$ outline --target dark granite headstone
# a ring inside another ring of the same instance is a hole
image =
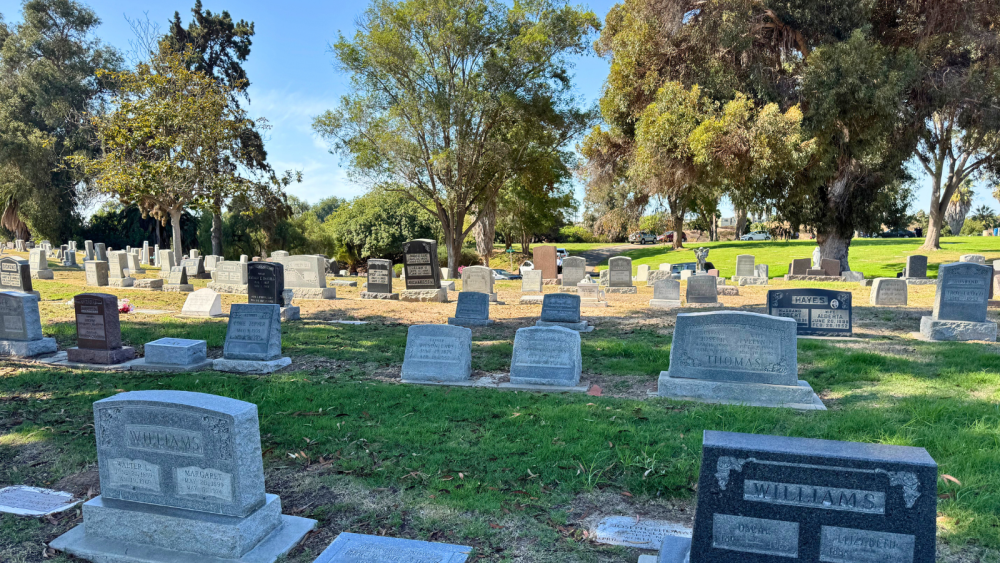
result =
[[[555,280],[558,276],[558,265],[556,248],[552,246],[541,246],[533,248],[533,269],[542,271],[543,280]]]
[[[0,291],[6,291],[10,290],[28,293],[33,292],[29,263],[28,261],[12,257],[5,257],[0,260]]]
[[[255,304],[273,304],[284,306],[283,296],[284,288],[284,268],[282,264],[274,262],[252,262],[247,264],[248,294],[248,303]]]
[[[121,329],[117,299],[114,295],[95,293],[85,293],[74,297],[78,347],[67,349],[67,358],[71,362],[102,364],[117,364],[134,358],[134,348],[122,346]]]
[[[792,261],[790,274],[795,275],[807,275],[807,271],[811,269],[811,259],[807,258],[801,259],[796,259]]]
[[[540,320],[546,322],[569,323],[577,323],[581,322],[581,317],[580,313],[581,305],[581,299],[579,295],[562,293],[551,293],[544,295],[541,316]]]
[[[281,327],[279,307],[269,304],[233,304],[230,309],[230,314],[224,346],[224,358],[234,360],[269,361],[281,357]]]
[[[851,293],[820,289],[801,288],[797,289],[768,290],[768,315],[792,318],[797,322],[797,334],[801,336],[807,335],[818,336],[852,336],[852,304]]]
[[[921,255],[908,256],[903,276],[905,278],[927,278],[927,256]]]
[[[417,239],[403,244],[405,280],[406,290],[436,290],[441,288],[440,279],[440,271],[436,241],[427,239]]]
[[[824,271],[826,276],[837,277],[841,276],[841,263],[839,260],[829,259],[822,259],[820,269]]]
[[[933,312],[933,319],[941,321],[985,322],[989,290],[992,274],[992,267],[971,262],[960,262],[940,266],[938,274],[938,283]]]
[[[718,302],[718,285],[717,278],[713,276],[702,275],[688,277],[687,281],[686,298],[688,303],[709,304]]]
[[[690,563],[774,562],[795,561],[807,563],[933,563],[935,559],[937,464],[923,448],[709,431],[704,432],[696,517],[690,555]]]
[[[392,260],[370,259],[368,262],[368,273],[366,291],[370,293],[392,294]]]

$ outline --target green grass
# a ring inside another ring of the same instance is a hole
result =
[[[769,275],[774,278],[788,274],[788,264],[795,258],[811,258],[816,243],[812,240],[793,241],[732,241],[707,243],[687,243],[685,249],[674,251],[666,245],[638,247],[622,254],[633,258],[633,268],[646,263],[654,270],[661,263],[695,262],[694,249],[703,246],[710,249],[708,260],[718,268],[721,276],[729,277],[735,274],[736,256],[742,254],[754,254],[757,264],[769,264]],[[941,240],[942,251],[930,253],[917,252],[924,239],[854,239],[850,249],[850,265],[852,270],[863,272],[866,277],[893,277],[904,268],[907,256],[914,254],[928,254],[928,276],[935,277],[939,264],[957,261],[960,255],[974,253],[985,254],[988,261],[1000,258],[1000,237],[948,237]],[[606,261],[600,269],[608,267]]]

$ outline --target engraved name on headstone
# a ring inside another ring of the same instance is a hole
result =
[[[282,264],[274,262],[253,262],[244,264],[247,271],[248,303],[257,304],[276,304],[280,306],[284,305],[283,297],[284,287],[284,268]]]
[[[586,275],[586,260],[581,257],[574,256],[563,259],[562,272],[562,287],[575,287],[583,280]]]
[[[381,259],[370,259],[368,262],[368,267],[366,291],[371,293],[392,294],[392,261]]]
[[[518,329],[516,333],[510,372],[510,383],[517,384],[563,386],[573,387],[579,385],[582,367],[581,340],[579,332],[558,326],[537,326]]]
[[[471,375],[471,343],[472,333],[470,329],[462,326],[440,325],[411,325],[408,330],[401,377],[405,381],[466,381]]]
[[[521,291],[524,293],[542,293],[543,289],[543,283],[542,272],[539,270],[531,270],[523,272],[522,277]]]
[[[0,259],[0,291],[5,291],[10,290],[28,293],[33,293],[30,271],[29,261],[8,256]]]
[[[632,258],[623,256],[612,257],[609,261],[609,276],[608,283],[609,287],[633,287],[632,272]]]
[[[806,288],[770,290],[767,297],[769,315],[791,318],[796,321],[798,336],[843,336],[850,337],[852,333],[852,296],[851,292]]]
[[[411,290],[435,290],[441,288],[440,279],[440,269],[437,252],[437,242],[429,239],[417,239],[403,244],[405,281],[406,289]]]

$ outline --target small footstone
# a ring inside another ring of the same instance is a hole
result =
[[[151,279],[148,278],[144,279],[136,279],[132,288],[137,289],[158,291],[163,290],[164,280],[160,278],[153,278]]]
[[[301,320],[300,312],[300,308],[297,306],[284,306],[286,307],[281,307],[280,314],[281,321],[288,321]]]
[[[150,342],[145,345],[145,357],[131,362],[131,369],[147,371],[175,371],[180,372],[205,370],[212,367],[212,360],[207,359],[207,341],[175,338],[163,338],[158,340]]]
[[[399,293],[386,293],[364,292],[360,292],[360,299],[391,300],[399,300],[400,298]]]
[[[40,517],[64,511],[74,506],[80,502],[72,493],[42,488],[31,487],[22,485],[0,488],[0,513],[6,513],[24,516]]]
[[[340,534],[328,548],[321,553],[314,563],[386,563],[399,562],[442,563],[465,563],[473,548],[466,546],[378,536],[371,536],[345,532]]]

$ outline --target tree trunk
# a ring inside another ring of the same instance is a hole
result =
[[[940,244],[940,238],[943,227],[945,211],[952,195],[947,193],[942,206],[940,190],[940,179],[933,179],[932,198],[932,203],[930,209],[928,227],[925,240],[919,250],[928,251],[936,251],[941,249]]]
[[[213,213],[211,236],[212,250],[212,254],[219,256],[223,256],[223,231],[221,211],[222,201],[221,196],[215,196],[215,206],[218,211]]]
[[[172,230],[172,243],[171,247],[174,253],[174,260],[179,264],[182,257],[182,248],[181,221],[182,209],[174,209],[170,211]]]
[[[458,226],[458,233],[452,233],[448,234],[446,243],[447,247],[448,260],[447,261],[448,265],[449,279],[461,279],[458,270],[463,242],[463,238],[461,235],[462,227]],[[435,266],[439,265],[435,260]]]
[[[668,197],[667,201],[670,208],[671,225],[674,232],[672,244],[672,248],[676,250],[683,248],[683,224],[685,209],[683,203],[683,198],[679,197],[674,198]]]
[[[478,222],[473,230],[476,241],[477,252],[483,260],[486,267],[490,267],[490,259],[493,249],[493,244],[495,239],[496,221],[496,203],[494,201],[481,210],[478,217]]]
[[[821,259],[835,259],[841,261],[841,271],[850,271],[849,260],[849,249],[854,231],[853,225],[842,212],[846,207],[851,190],[851,181],[855,173],[856,161],[851,160],[841,164],[837,175],[832,181],[828,190],[826,204],[830,219],[827,223],[819,227],[816,234],[817,244],[820,248]]]
[[[747,219],[748,214],[746,209],[736,208],[736,241],[743,235],[746,229]]]
[[[822,259],[835,259],[840,261],[842,271],[850,271],[849,262],[849,249],[851,242],[851,235],[845,236],[837,232],[829,233],[817,233],[817,244],[820,248],[821,256]]]

